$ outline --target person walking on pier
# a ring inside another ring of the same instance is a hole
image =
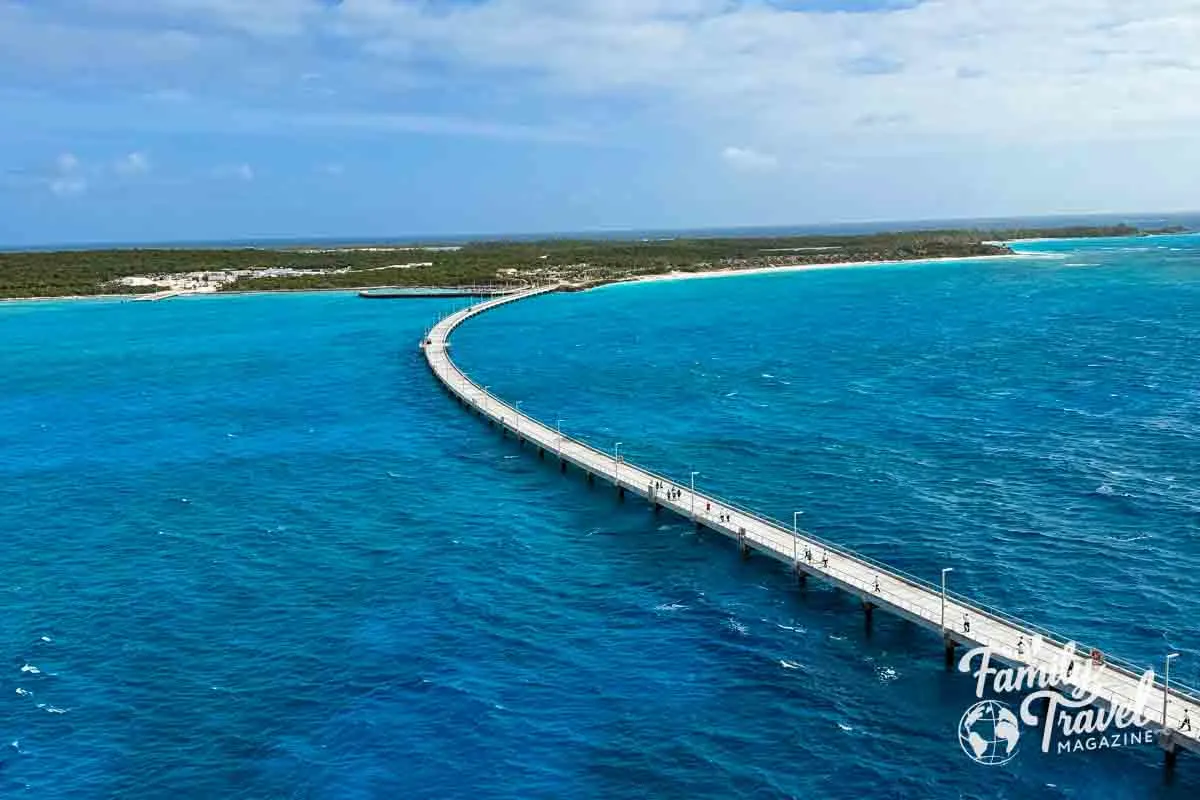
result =
[[[880,591],[880,586],[878,577],[876,574],[874,581],[874,592],[879,593]]]
[[[968,614],[964,613],[963,616],[963,633],[970,633],[970,622]]]
[[[822,562],[822,566],[826,568],[828,567],[828,559],[827,552],[823,552]]]
[[[1190,711],[1185,709],[1184,716],[1179,729],[1181,731],[1188,730],[1186,731],[1191,731],[1192,729],[1190,718]]]
[[[1017,656],[1023,656],[1024,652],[1024,638],[1022,634],[1018,639],[1017,646]]]
[[[812,561],[812,552],[810,547],[806,546],[805,551],[805,558],[810,564]]]

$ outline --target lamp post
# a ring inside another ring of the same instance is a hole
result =
[[[948,573],[954,571],[953,568],[943,568],[941,571],[941,630],[944,636],[946,631],[945,622],[946,592],[946,577]]]
[[[521,408],[523,401],[516,401],[515,407],[517,412],[516,423],[516,432],[518,439],[519,445],[521,441],[520,425],[521,419]]]
[[[695,520],[695,477],[701,473],[697,471],[692,471],[690,474],[691,514],[693,521]]]
[[[615,442],[614,451],[614,482],[617,488],[620,489],[619,472],[620,456],[619,449],[623,442]]]
[[[1167,655],[1165,659],[1163,700],[1162,723],[1162,728],[1165,733],[1167,727],[1167,718],[1169,694],[1169,677],[1170,665],[1172,660],[1179,657],[1180,653],[1172,653]]]
[[[558,437],[557,442],[557,455],[561,458],[562,435],[561,428],[562,418],[558,418],[556,424],[556,429]]]
[[[798,517],[804,513],[803,511],[795,511],[793,515],[793,566],[798,568]]]

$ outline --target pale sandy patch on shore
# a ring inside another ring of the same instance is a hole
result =
[[[739,276],[774,273],[814,271],[821,270],[906,265],[915,265],[945,262],[969,262],[1037,258],[1035,254],[1002,254],[996,255],[958,257],[946,257],[923,259],[909,259],[827,263],[764,267],[741,269],[733,268],[693,272],[681,271],[633,277],[603,285],[608,286],[626,285],[638,283]]]

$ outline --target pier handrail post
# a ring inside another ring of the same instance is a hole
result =
[[[946,577],[948,573],[955,570],[951,567],[941,569],[941,615],[940,628],[944,637],[946,633],[945,613],[946,601]]]
[[[1169,679],[1170,665],[1172,660],[1179,657],[1180,653],[1170,653],[1165,658],[1163,699],[1162,722],[1162,729],[1165,734],[1167,727],[1167,719],[1169,696]]]
[[[620,460],[619,449],[623,442],[615,442],[614,451],[614,482],[617,488],[620,489],[619,474],[619,466]]]
[[[695,520],[695,476],[702,473],[695,471],[690,471],[690,493],[691,509],[690,514],[693,521]]]

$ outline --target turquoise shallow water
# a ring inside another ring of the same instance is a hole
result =
[[[815,585],[800,595],[781,569],[759,558],[743,564],[729,544],[542,464],[465,414],[435,387],[415,346],[430,317],[454,301],[371,303],[340,294],[193,299],[155,304],[75,303],[0,305],[0,528],[5,532],[0,639],[6,651],[0,796],[328,798],[459,797],[1194,797],[1200,766],[1184,755],[1175,784],[1164,787],[1156,750],[1042,756],[1031,743],[1006,767],[978,767],[957,748],[957,722],[973,698],[969,679],[944,672],[935,637],[884,617],[869,636],[851,600]],[[1200,686],[1200,325],[1200,238],[1026,244],[1049,256],[1003,262],[899,266],[617,287],[520,303],[472,321],[454,335],[456,358],[496,392],[602,447],[620,438],[628,458],[680,476],[695,468],[704,487],[784,518],[801,508],[812,531],[929,578],[950,565],[955,588],[1142,662],[1179,650],[1173,676]]]

